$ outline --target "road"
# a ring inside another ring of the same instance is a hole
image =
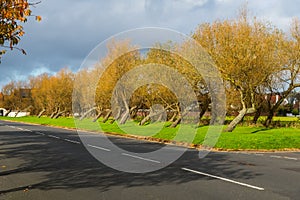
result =
[[[49,127],[10,122],[0,121],[0,199],[7,200],[28,199],[32,200],[45,199],[65,200],[88,199],[114,200],[127,199],[173,199],[268,199],[300,199],[300,153],[282,153],[210,152],[205,158],[199,159],[197,150],[189,149],[176,161],[163,169],[146,173],[131,173],[121,172],[106,166],[97,160],[88,152],[75,131]],[[160,148],[165,145],[116,137],[108,137],[112,142],[122,148],[132,152],[148,152]],[[140,162],[146,165],[156,165],[161,161],[148,158],[137,157],[132,154],[123,153],[115,156],[121,160],[126,159],[132,162]],[[88,146],[96,151],[101,151],[108,158],[114,153],[105,147],[101,147],[101,143],[95,143]],[[170,148],[170,151],[179,151],[179,148]]]

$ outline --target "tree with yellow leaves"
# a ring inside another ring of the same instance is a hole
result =
[[[268,80],[271,75],[284,64],[284,60],[279,56],[282,52],[282,48],[281,46],[284,40],[283,33],[268,23],[262,22],[254,18],[250,20],[243,9],[240,16],[238,19],[221,21],[216,21],[211,24],[203,24],[199,26],[193,36],[208,52],[214,60],[227,86],[227,89],[232,89],[239,93],[239,113],[233,121],[229,125],[227,129],[228,132],[233,131],[236,126],[243,118],[247,114],[254,113],[256,110],[256,98],[259,87]]]

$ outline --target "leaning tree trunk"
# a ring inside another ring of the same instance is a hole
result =
[[[138,106],[133,106],[130,110],[130,118],[133,119],[136,117],[138,109]]]
[[[104,123],[106,123],[108,120],[112,113],[112,112],[110,109],[102,121]]]
[[[37,117],[40,118],[46,111],[46,109],[44,107],[42,111],[41,110]]]
[[[66,112],[66,109],[62,111],[60,111],[54,116],[54,120],[55,119],[59,118],[62,114]]]
[[[7,117],[12,110],[10,109],[9,109],[4,116],[5,117]]]
[[[237,117],[235,117],[233,121],[229,124],[226,130],[226,132],[232,132],[235,128],[242,120],[247,112],[247,108],[243,108],[239,113]]]
[[[16,110],[18,111],[16,112],[14,117],[18,117],[17,116],[20,112],[20,110]]]
[[[174,128],[181,122],[182,118],[181,114],[179,114],[176,120],[172,123],[170,127],[173,128]]]
[[[51,119],[54,118],[54,117],[59,111],[60,110],[58,106],[54,112],[52,112],[52,114],[50,116]]]
[[[125,124],[128,119],[130,115],[130,110],[126,108],[126,109],[120,120],[119,124]]]
[[[175,122],[174,121],[177,115],[177,112],[174,112],[173,116],[167,121],[171,122]]]
[[[185,110],[181,115],[180,111],[178,111],[179,115],[178,113],[178,118],[172,123],[170,127],[173,128],[177,127],[178,124],[182,121],[182,117],[186,116],[187,115],[189,111],[187,110]]]
[[[85,117],[86,119],[86,116],[98,108],[96,107],[92,107],[94,108],[91,108],[82,115],[79,119],[81,122]]]
[[[93,117],[95,118],[91,121],[94,122],[95,122],[102,116],[103,112],[101,111],[99,111],[96,117]]]

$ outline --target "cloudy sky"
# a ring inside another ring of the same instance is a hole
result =
[[[37,75],[46,72],[53,73],[64,67],[68,67],[75,71],[79,68],[84,59],[93,48],[104,40],[113,35],[126,30],[143,27],[160,27],[173,29],[186,34],[190,34],[200,23],[235,17],[239,8],[246,2],[243,0],[42,0],[42,2],[33,9],[33,13],[42,16],[43,20],[39,23],[31,19],[24,25],[26,34],[18,45],[27,51],[28,55],[26,56],[17,51],[9,51],[3,57],[0,66],[0,88],[11,80],[24,79],[29,75]],[[300,0],[250,0],[248,3],[250,14],[271,22],[283,30],[287,30],[292,18],[296,16],[300,18],[300,12],[299,10]]]

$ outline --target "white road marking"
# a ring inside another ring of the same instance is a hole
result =
[[[264,156],[264,154],[257,154],[257,153],[254,155],[259,156]]]
[[[275,158],[282,158],[282,156],[271,155],[270,157]]]
[[[76,144],[80,144],[80,142],[72,140],[66,139],[64,139],[65,141],[70,142]]]
[[[298,159],[293,157],[289,157],[285,156],[284,158],[286,159],[293,160],[298,160]]]
[[[143,160],[156,163],[160,163],[160,161],[158,161],[150,159],[137,156],[125,153],[122,153],[122,155],[131,157]]]
[[[96,146],[88,144],[87,146],[101,150],[105,151],[109,151],[108,152],[112,150],[101,147]]]
[[[55,139],[59,139],[61,138],[53,135],[48,135],[48,137],[55,138]]]
[[[43,135],[44,137],[45,134],[41,132],[35,132],[36,134]]]
[[[31,130],[27,129],[23,129],[23,131],[34,132]]]
[[[225,178],[209,174],[201,172],[186,168],[180,168],[183,170],[198,174],[206,176],[217,179],[232,183],[247,187],[258,190],[262,191],[265,189],[260,187],[259,187],[244,183],[240,182]]]

